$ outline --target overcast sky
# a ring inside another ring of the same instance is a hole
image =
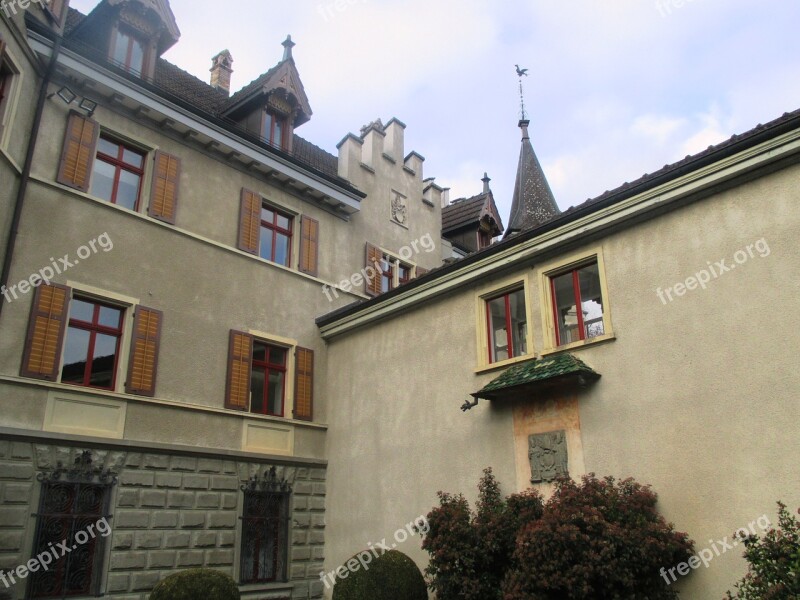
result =
[[[266,0],[170,0],[183,37],[164,57],[207,82],[211,57],[226,47],[234,56],[233,90],[238,90],[282,59],[281,43],[289,33],[295,42],[294,57],[315,115],[297,133],[336,155],[336,143],[371,120],[395,117],[406,123],[406,152],[415,150],[426,157],[424,173],[458,197],[479,193],[484,170],[488,171],[503,220],[507,222],[519,151],[519,103],[515,63],[530,70],[524,81],[533,144],[561,208],[567,208],[787,112],[800,108],[800,2],[793,0],[578,0],[294,0],[280,3]],[[72,7],[88,13],[98,0],[72,0]]]

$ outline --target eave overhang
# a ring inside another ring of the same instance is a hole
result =
[[[91,89],[90,96],[102,106],[113,106],[115,110],[126,110],[140,119],[147,119],[157,126],[237,163],[242,168],[297,197],[345,220],[360,210],[360,201],[367,195],[346,182],[334,182],[326,175],[306,166],[287,154],[226,130],[224,124],[212,115],[202,114],[179,99],[165,97],[164,93],[159,93],[147,82],[122,76],[68,49],[62,48],[58,58],[57,70],[60,77],[69,80],[71,85]],[[52,50],[52,41],[29,28],[28,34],[31,47],[39,55],[49,59]]]
[[[541,256],[556,253],[576,244],[598,237],[703,197],[739,178],[750,176],[757,171],[773,169],[800,161],[800,115],[775,126],[741,138],[733,143],[647,180],[641,184],[626,186],[591,203],[568,211],[541,226],[511,236],[463,259],[435,270],[418,279],[369,301],[356,303],[317,318],[316,322],[323,338],[329,340],[380,320],[394,317],[479,280],[534,262]]]

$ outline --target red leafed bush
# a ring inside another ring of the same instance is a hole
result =
[[[558,481],[553,496],[546,504],[542,518],[524,524],[519,532],[511,566],[503,583],[503,600],[551,600],[559,599],[590,600],[614,599],[625,600],[656,600],[676,598],[678,593],[669,587],[659,573],[661,568],[687,560],[692,550],[692,542],[685,533],[676,532],[656,511],[657,495],[648,487],[627,478],[617,483],[611,476],[601,480],[591,474],[583,477],[580,485],[567,478]]]

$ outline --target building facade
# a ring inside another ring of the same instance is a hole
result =
[[[343,138],[333,156],[297,135],[313,114],[287,37],[278,63],[237,92],[230,90],[235,59],[226,49],[214,56],[208,84],[160,58],[181,36],[167,0],[102,0],[87,16],[53,0],[0,16],[0,218],[3,266],[0,311],[0,572],[0,590],[12,598],[105,597],[144,600],[156,582],[173,571],[203,565],[233,575],[246,599],[330,597],[324,576],[370,545],[387,540],[425,567],[419,539],[394,535],[436,504],[436,490],[472,491],[484,467],[492,466],[507,493],[534,485],[546,493],[557,474],[634,476],[659,491],[661,512],[701,546],[774,511],[776,500],[798,504],[800,489],[792,467],[800,445],[796,433],[798,375],[789,365],[797,315],[785,310],[787,344],[774,343],[776,311],[793,303],[797,287],[785,276],[798,268],[796,191],[800,170],[800,114],[793,113],[560,215],[522,121],[522,143],[512,216],[502,242],[503,226],[485,176],[483,193],[455,204],[424,170],[424,156],[404,146],[404,122],[376,120]],[[688,598],[720,597],[745,568],[736,552],[676,583]],[[43,557],[66,539],[76,547]]]

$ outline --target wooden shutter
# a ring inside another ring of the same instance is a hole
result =
[[[300,261],[299,268],[300,271],[314,276],[318,276],[318,253],[319,231],[319,222],[316,220],[307,216],[301,216],[301,223]]]
[[[155,393],[156,378],[163,313],[157,310],[140,306],[136,310],[132,335],[126,391],[127,393],[153,397]]]
[[[230,334],[228,368],[226,388],[225,408],[245,411],[249,409],[253,337],[247,333],[231,330]]]
[[[68,310],[71,293],[70,288],[55,284],[43,285],[36,287],[23,357],[21,376],[57,381],[63,343],[68,317]]]
[[[365,292],[371,296],[376,296],[380,294],[382,289],[381,280],[380,264],[383,257],[383,253],[380,248],[369,243],[366,243],[366,261],[365,269],[367,274],[373,273],[373,277],[365,277]]]
[[[69,116],[62,154],[59,166],[57,182],[87,193],[89,188],[91,173],[100,131],[99,123],[72,111]]]
[[[295,367],[296,373],[295,392],[294,415],[295,419],[311,421],[313,418],[313,384],[314,354],[313,350],[297,347],[295,355]]]
[[[259,248],[260,226],[260,218],[262,201],[259,195],[254,192],[243,188],[241,194],[239,233],[238,248],[253,254],[258,254]]]
[[[174,224],[177,207],[181,164],[179,158],[157,150],[155,156],[154,169],[149,210],[148,211],[149,216],[169,223]]]
[[[423,276],[429,272],[429,270],[421,267],[416,267],[416,274],[415,278],[419,278]]]

